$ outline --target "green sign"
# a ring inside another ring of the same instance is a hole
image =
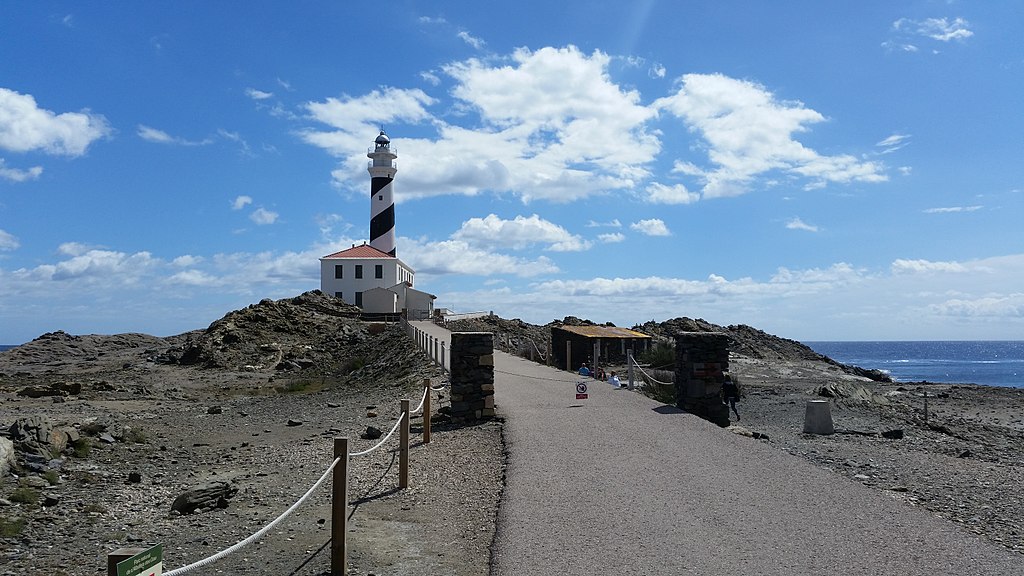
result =
[[[162,576],[162,544],[159,544],[147,550],[117,564],[117,576]]]

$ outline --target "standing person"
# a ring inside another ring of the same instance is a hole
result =
[[[722,387],[723,403],[729,405],[736,416],[736,420],[740,422],[740,416],[736,407],[736,403],[739,399],[740,396],[738,387],[729,374],[726,374]]]

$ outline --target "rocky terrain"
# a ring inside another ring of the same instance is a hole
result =
[[[106,554],[116,548],[164,544],[165,571],[199,560],[245,538],[281,514],[317,480],[332,461],[334,437],[349,436],[353,451],[365,450],[377,442],[364,437],[371,427],[388,432],[400,412],[400,398],[419,404],[425,379],[440,387],[444,377],[396,326],[360,322],[355,309],[315,291],[294,298],[260,303],[228,314],[205,330],[164,338],[136,334],[106,336],[51,333],[0,355],[0,462],[7,464],[0,479],[0,574],[105,574]],[[433,437],[429,446],[414,443],[423,419],[414,416],[409,489],[397,490],[397,441],[364,457],[353,457],[350,467],[350,566],[353,574],[425,573],[475,575],[486,573],[503,468],[499,421],[457,429],[445,421],[445,391],[434,395]],[[329,571],[330,481],[306,503],[257,542],[217,562],[210,570],[242,574],[323,574]],[[177,498],[202,485],[219,487],[209,506],[186,514],[171,510]]]
[[[358,451],[376,443],[365,436],[371,427],[387,431],[398,416],[400,397],[418,404],[424,380],[441,387],[444,377],[397,327],[359,321],[356,309],[316,291],[293,298],[263,302],[228,314],[207,329],[165,338],[136,334],[106,336],[51,333],[0,355],[0,574],[103,574],[106,554],[119,547],[164,543],[165,571],[204,558],[254,533],[287,509],[330,466],[334,437],[348,436]],[[1008,548],[1024,552],[1024,419],[1024,390],[973,386],[888,382],[879,374],[837,364],[794,342],[744,326],[719,327],[701,320],[679,319],[633,327],[660,338],[681,330],[723,330],[732,336],[731,370],[743,387],[739,422],[728,430],[771,445],[890,495],[895,505],[920,506]],[[440,392],[431,445],[413,444],[410,489],[398,490],[395,444],[351,461],[350,495],[350,574],[487,574],[504,467],[500,418],[477,426],[453,427],[444,420],[445,391]],[[329,565],[330,491],[323,489],[256,543],[214,564],[210,571],[243,574],[327,574]],[[452,324],[451,329],[496,332],[500,349],[526,356],[535,343],[543,351],[551,328],[492,316]],[[837,435],[818,436],[801,433],[806,400],[825,397],[831,399]],[[185,514],[171,509],[176,499],[199,486],[219,487],[209,506]],[[414,438],[423,420],[412,418]],[[568,316],[559,323],[589,322]]]

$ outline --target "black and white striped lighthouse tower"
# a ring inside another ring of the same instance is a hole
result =
[[[394,161],[397,157],[397,150],[390,148],[390,140],[382,129],[375,141],[375,148],[368,150],[367,156],[372,159],[368,166],[368,171],[371,176],[371,201],[370,246],[393,256],[396,256],[395,227],[395,217],[393,195],[393,180],[398,168]]]

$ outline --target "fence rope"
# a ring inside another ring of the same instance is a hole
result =
[[[350,456],[361,456],[366,455],[376,450],[390,439],[391,437],[399,427],[403,419],[407,417],[407,414],[403,412],[400,416],[391,430],[382,440],[372,447],[366,450],[359,452],[350,452]]]
[[[317,482],[289,508],[263,528],[230,547],[197,562],[168,572],[164,572],[164,576],[177,576],[207,565],[220,559],[256,541],[297,509],[321,486],[341,459],[336,457],[331,464]]]
[[[662,382],[654,378],[649,374],[638,364],[634,360],[634,366],[640,371],[643,376],[655,383],[664,386],[674,386],[674,383],[670,383]]]
[[[427,395],[432,388],[425,386],[423,394],[419,404],[416,408],[412,410],[412,414],[416,414],[420,412],[424,406]]]

